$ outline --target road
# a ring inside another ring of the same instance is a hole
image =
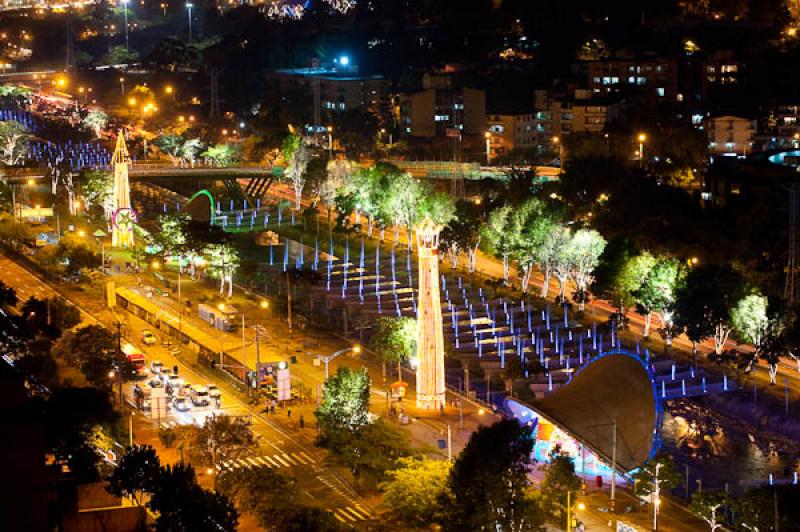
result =
[[[203,373],[184,362],[178,353],[162,345],[144,346],[141,341],[141,332],[145,329],[152,330],[152,326],[132,315],[125,313],[119,316],[126,324],[127,334],[126,339],[143,351],[148,361],[161,360],[166,367],[178,366],[180,375],[187,381],[194,384],[216,383],[223,392],[221,413],[236,416],[247,416],[251,419],[253,432],[258,437],[258,447],[252,455],[244,457],[229,465],[233,468],[244,468],[268,467],[283,470],[298,480],[306,504],[327,508],[340,522],[355,526],[366,523],[374,514],[365,501],[334,471],[325,465],[323,454],[311,444],[314,436],[313,429],[307,428],[304,433],[298,434],[283,427],[262,412],[263,408],[251,406],[226,382],[214,375]],[[51,297],[55,295],[56,289],[6,257],[0,254],[0,279],[18,292],[21,302],[33,295],[40,297]],[[155,437],[159,428],[200,421],[204,417],[213,413],[212,409],[204,408],[195,413],[170,413],[167,418],[153,422],[150,436]],[[102,323],[109,327],[109,320],[96,320],[97,307],[71,295],[67,299],[82,311],[85,323]],[[133,384],[129,383],[124,392],[129,399]]]

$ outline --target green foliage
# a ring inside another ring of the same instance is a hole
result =
[[[171,444],[188,450],[189,456],[193,463],[211,467],[239,457],[253,448],[255,444],[255,438],[252,431],[250,421],[246,418],[221,414],[207,417],[202,426],[192,425],[183,426],[173,430],[173,434],[165,439],[172,440]]]
[[[514,241],[510,232],[512,209],[510,206],[503,206],[491,212],[488,217],[486,224],[482,229],[482,235],[485,246],[489,252],[499,256],[509,256],[513,250]]]
[[[761,346],[767,335],[770,325],[770,318],[768,314],[768,301],[767,297],[757,293],[744,296],[731,310],[731,324],[741,339],[757,347]]]
[[[209,244],[205,249],[205,254],[208,256],[209,270],[212,276],[216,278],[221,278],[233,276],[239,267],[240,263],[240,258],[238,250],[230,243],[222,243],[220,244]]]
[[[317,513],[315,509],[305,507],[301,504],[295,479],[277,470],[268,468],[260,468],[253,470],[238,469],[224,472],[217,481],[217,490],[236,502],[239,508],[254,515],[260,526],[267,530],[282,531],[286,530],[332,532],[342,529],[328,512]]]
[[[634,486],[635,493],[640,496],[646,496],[654,492],[655,488],[656,471],[658,468],[658,473],[659,489],[661,493],[668,493],[682,482],[683,478],[670,455],[659,455],[644,464],[632,477],[635,481]]]
[[[18,302],[18,298],[15,290],[7,285],[2,281],[0,279],[0,306],[7,306],[12,307],[16,306]]]
[[[338,432],[353,432],[369,423],[369,410],[370,380],[366,370],[359,371],[344,367],[340,367],[337,371],[324,385],[324,398],[316,413],[323,441]]]
[[[103,207],[110,204],[113,191],[113,175],[109,172],[98,170],[83,170],[80,175],[81,192],[86,208],[89,209],[93,207]]]
[[[751,489],[739,497],[731,504],[731,508],[735,513],[739,522],[747,526],[747,530],[760,531],[766,531],[771,530],[775,523],[774,508],[774,496],[771,489],[766,488]]]
[[[717,491],[697,491],[692,496],[690,507],[690,511],[699,517],[708,524],[711,532],[714,532],[720,528],[724,519],[724,509],[728,506],[730,502],[726,493]]]
[[[443,227],[450,223],[455,218],[455,205],[450,195],[440,192],[423,191],[423,195],[417,207],[417,211],[414,217],[419,221],[423,221],[427,220],[431,222],[435,225]]]
[[[25,302],[20,310],[20,314],[24,317],[27,325],[36,331],[56,339],[63,331],[73,328],[80,323],[81,317],[79,309],[60,298],[56,297],[45,300],[32,297]]]
[[[634,290],[633,295],[640,312],[644,314],[659,310],[671,309],[676,299],[675,294],[681,280],[682,270],[680,264],[676,259],[666,258],[659,258],[647,273],[638,289]],[[648,262],[645,257],[642,262]]]
[[[167,37],[158,43],[146,58],[146,62],[156,66],[158,69],[169,72],[175,72],[182,69],[191,68],[196,68],[200,60],[200,55],[197,48],[184,42],[184,41],[175,37]]]
[[[549,462],[541,467],[545,475],[541,490],[545,507],[549,509],[552,515],[559,516],[566,513],[567,505],[567,492],[577,493],[581,486],[581,480],[575,473],[575,466],[572,458],[557,446],[550,453]]]
[[[112,494],[121,497],[125,496],[133,499],[139,507],[143,505],[143,495],[154,491],[157,485],[161,471],[161,463],[156,451],[150,446],[137,446],[128,449],[121,458],[116,468],[114,468],[108,480],[107,490]]]
[[[442,520],[441,500],[452,496],[448,491],[448,479],[451,469],[451,463],[447,461],[408,457],[398,459],[397,468],[387,472],[388,479],[379,486],[384,493],[384,504],[394,518],[405,524],[422,528]]]
[[[376,331],[370,341],[371,348],[383,362],[406,362],[416,353],[417,343],[417,324],[416,319],[408,317],[381,317],[376,322]]]
[[[98,138],[102,129],[108,125],[109,119],[108,115],[103,111],[99,109],[91,109],[82,120],[82,124],[84,127],[93,131]]]
[[[442,500],[442,505],[448,512],[444,525],[445,530],[459,531],[466,530],[538,530],[543,523],[544,517],[538,502],[530,493],[529,467],[534,440],[529,430],[514,419],[504,419],[488,427],[483,426],[473,433],[467,445],[455,461],[448,482],[450,496]]]
[[[0,121],[0,161],[7,166],[14,166],[23,162],[29,153],[29,142],[32,137],[32,135],[24,125],[15,121]]]
[[[201,156],[207,159],[215,166],[222,167],[231,166],[240,160],[241,154],[239,147],[236,145],[226,143],[224,144],[218,144],[213,146],[209,146],[205,151],[201,153]]]
[[[70,365],[79,368],[91,384],[101,390],[109,390],[114,381],[108,376],[114,369],[114,364],[117,359],[118,340],[106,329],[98,325],[89,325],[74,330],[65,332],[53,345],[52,352],[55,357],[60,358]]]
[[[88,242],[75,235],[63,235],[55,249],[55,255],[63,259],[66,263],[64,269],[66,273],[72,275],[80,273],[83,269],[92,269],[98,267],[101,259],[99,255],[90,247]]]
[[[107,54],[103,58],[103,63],[110,65],[128,64],[136,62],[139,58],[138,52],[134,49],[128,49],[123,45],[118,45],[111,48]]]
[[[181,464],[163,467],[148,506],[159,515],[155,523],[155,530],[159,532],[212,532],[222,530],[236,530],[238,521],[238,515],[231,501],[225,496],[202,489],[197,483],[196,475],[192,467]]]
[[[325,436],[324,444],[330,451],[329,459],[335,465],[347,468],[361,485],[367,488],[373,488],[386,479],[387,472],[395,467],[398,459],[415,455],[405,433],[379,418],[375,422],[361,426],[354,430],[328,430]]]

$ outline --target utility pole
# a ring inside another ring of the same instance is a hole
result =
[[[617,464],[616,460],[617,452],[617,424],[615,418],[612,423],[612,473],[610,497],[610,503],[609,505],[612,512],[616,511],[615,510],[616,469]]]
[[[122,364],[121,335],[121,323],[118,319],[117,324],[117,357],[118,379],[118,389],[120,409],[122,409],[124,404],[123,399],[123,392],[122,388],[123,378],[122,372],[123,373],[124,364]]]

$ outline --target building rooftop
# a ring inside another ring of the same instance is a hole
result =
[[[359,74],[357,67],[351,67],[344,69],[333,67],[305,67],[301,68],[282,69],[276,70],[277,73],[292,76],[324,79],[328,80],[345,81],[382,80],[384,76],[378,75],[367,75]]]

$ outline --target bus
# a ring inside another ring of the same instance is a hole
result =
[[[143,377],[147,375],[147,371],[145,363],[145,358],[143,353],[129,342],[123,341],[121,348],[128,361],[132,365],[134,376],[139,377]]]

